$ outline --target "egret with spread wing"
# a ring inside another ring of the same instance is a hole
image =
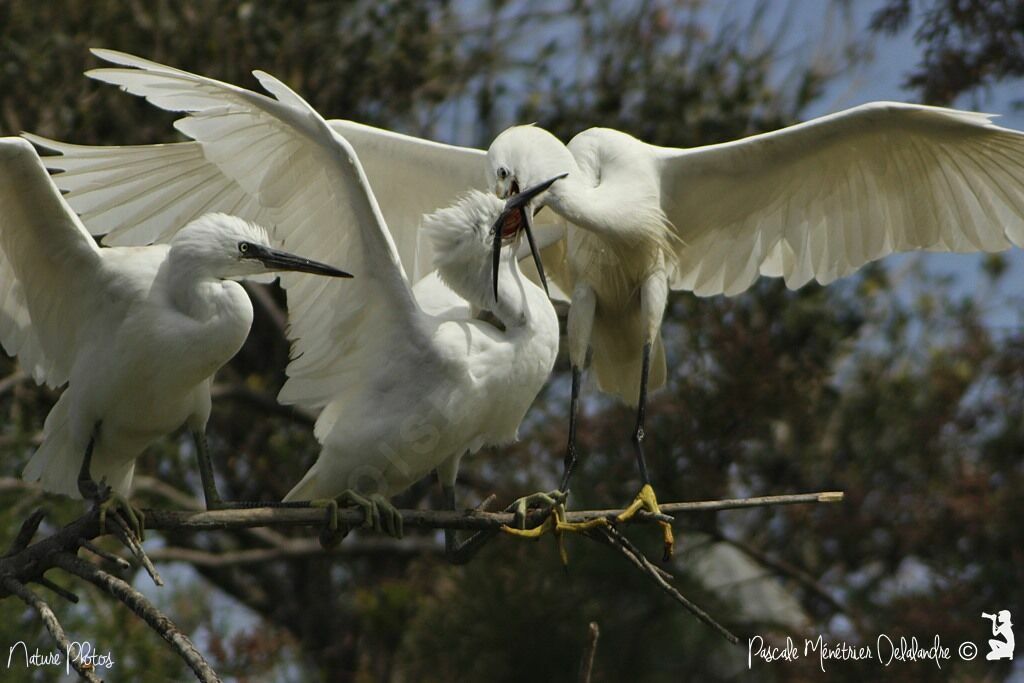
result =
[[[659,328],[669,289],[690,290],[701,296],[740,294],[761,275],[780,277],[793,289],[813,279],[826,284],[890,253],[914,250],[965,252],[1001,250],[1024,241],[1024,134],[994,126],[986,115],[947,109],[891,103],[872,103],[778,131],[692,150],[651,146],[617,130],[591,129],[579,134],[567,146],[538,126],[518,126],[501,133],[487,153],[430,142],[346,121],[332,121],[327,124],[352,142],[394,237],[399,258],[416,283],[433,261],[432,246],[421,238],[419,215],[449,204],[459,189],[477,183],[505,197],[544,178],[569,173],[538,201],[538,240],[548,275],[573,298],[569,318],[569,344],[573,373],[571,413],[562,489],[567,489],[577,458],[575,435],[580,384],[588,350],[599,387],[638,407],[633,440],[643,486],[627,515],[638,509],[658,510],[643,456],[644,412],[648,393],[665,383],[666,368]],[[84,147],[30,138],[64,155],[46,158],[49,166],[67,171],[53,177],[93,232],[125,225],[145,225],[145,231],[118,233],[127,241],[158,234],[205,209],[256,211],[259,207],[229,178],[224,178],[201,143],[117,148]],[[239,147],[262,141],[255,127],[225,143]],[[97,50],[102,58],[123,63],[126,56]],[[671,528],[664,526],[666,552],[672,547]]]
[[[566,284],[573,298],[567,327],[573,375],[570,427],[562,489],[566,490],[576,460],[575,427],[581,373],[589,350],[599,387],[638,407],[633,440],[643,487],[623,519],[642,509],[659,511],[644,459],[644,415],[648,392],[665,383],[666,367],[659,329],[669,289],[690,290],[700,296],[740,294],[761,275],[781,277],[793,289],[813,279],[826,284],[890,253],[920,249],[953,252],[995,251],[1024,243],[1024,134],[993,125],[987,115],[916,105],[873,103],[777,131],[723,144],[690,149],[655,147],[614,129],[590,129],[575,136],[567,146],[542,128],[518,125],[498,135],[488,151],[490,177],[499,196],[508,196],[536,179],[559,173],[570,174],[539,201],[568,221]],[[670,525],[663,523],[666,556],[673,541]]]
[[[24,470],[25,480],[40,481],[45,490],[97,500],[103,517],[114,506],[129,518],[141,536],[141,524],[126,500],[138,455],[153,441],[185,424],[194,434],[207,506],[221,505],[203,436],[211,407],[210,384],[213,374],[238,351],[249,331],[254,311],[241,285],[229,279],[291,271],[349,278],[344,271],[272,248],[265,230],[236,217],[220,214],[204,215],[181,229],[167,245],[100,248],[61,196],[30,144],[18,138],[0,138],[0,342],[36,380],[54,387],[69,385],[45,420],[43,441]]]
[[[294,92],[268,74],[254,72],[271,97],[120,53],[96,51],[98,55],[123,67],[95,70],[89,76],[118,85],[162,108],[188,113],[174,125],[196,141],[183,145],[115,149],[62,146],[58,182],[71,189],[70,200],[85,216],[127,236],[122,220],[145,220],[149,237],[163,234],[172,216],[227,206],[244,217],[262,217],[276,226],[275,238],[292,248],[351,263],[356,278],[346,288],[284,275],[294,353],[279,400],[321,410],[314,432],[324,446],[319,459],[284,501],[310,501],[336,511],[338,501],[363,507],[368,525],[399,536],[402,521],[387,499],[436,469],[452,507],[456,472],[463,454],[513,440],[524,414],[550,374],[558,348],[558,320],[544,290],[522,275],[514,248],[523,242],[533,247],[531,202],[558,180],[557,173],[505,202],[477,191],[427,218],[423,236],[408,228],[403,232],[431,240],[437,273],[411,287],[390,229],[353,145]],[[486,308],[500,321],[497,326],[475,317]],[[454,555],[460,547],[450,532],[446,546]],[[330,532],[337,528],[337,514],[330,514]]]

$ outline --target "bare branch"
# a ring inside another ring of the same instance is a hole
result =
[[[36,581],[37,584],[46,588],[71,603],[76,604],[79,602],[79,597],[74,593],[60,586],[44,576],[40,576]]]
[[[119,570],[124,571],[131,569],[131,564],[126,560],[100,547],[88,539],[80,539],[80,546],[98,557],[116,566]]]
[[[38,530],[39,527],[46,514],[46,509],[40,508],[33,512],[22,524],[8,551],[3,557],[8,557],[23,550],[27,547]]]
[[[211,389],[211,396],[215,401],[225,399],[237,401],[266,414],[283,417],[305,426],[312,426],[316,421],[315,415],[304,409],[279,403],[273,395],[255,391],[241,382],[233,383],[217,383]]]
[[[191,548],[177,547],[158,548],[149,552],[150,558],[157,562],[184,562],[194,566],[211,567],[222,567],[269,562],[279,560],[320,556],[356,557],[365,556],[417,556],[443,553],[443,546],[429,539],[409,538],[398,541],[389,539],[369,538],[365,539],[351,539],[335,548],[325,549],[316,540],[293,540],[281,547],[263,548],[214,553]]]
[[[172,621],[155,607],[147,598],[124,581],[73,555],[66,553],[58,553],[53,559],[55,565],[92,583],[100,589],[118,599],[143,620],[171,645],[172,649],[185,661],[202,683],[219,683],[220,679],[191,641]]]
[[[597,622],[590,622],[588,628],[587,641],[581,661],[580,675],[578,679],[580,683],[590,683],[593,667],[600,632]]]
[[[16,596],[36,611],[51,635],[66,655],[70,664],[82,678],[91,683],[102,683],[101,679],[91,670],[91,666],[71,657],[72,646],[57,618],[49,605],[23,584],[10,576],[3,576],[0,581],[5,591]]]
[[[587,534],[594,537],[603,539],[612,547],[619,550],[621,554],[664,591],[700,620],[721,635],[732,644],[738,644],[740,639],[701,608],[684,596],[663,577],[662,572],[631,544],[625,543],[626,539],[612,527],[599,527]]]
[[[295,507],[268,507],[260,508],[202,511],[146,510],[146,529],[163,530],[217,530],[261,527],[318,526],[323,524],[324,518],[322,509]],[[494,529],[515,523],[513,513],[477,511],[400,510],[405,528],[477,530]],[[666,513],[725,510],[780,505],[839,502],[844,498],[841,492],[815,493],[690,502],[663,503],[659,506]],[[567,512],[567,522],[583,522],[598,518],[616,517],[623,510],[606,509]],[[363,512],[355,508],[345,508],[338,511],[339,523],[358,528],[363,521]],[[530,514],[527,520],[527,527],[542,523],[548,512],[540,510]],[[642,511],[629,523],[649,523],[656,520]]]
[[[114,533],[121,541],[133,554],[150,576],[157,586],[164,586],[162,578],[149,558],[135,534],[124,520],[117,514],[108,516],[108,525],[112,519]]]
[[[862,632],[861,617],[828,591],[812,576],[802,569],[779,558],[776,558],[749,544],[726,536],[719,531],[714,531],[711,536],[733,546],[766,568],[773,571],[779,575],[790,579],[802,586],[811,593],[824,601],[837,611],[846,615],[854,624],[858,630]]]

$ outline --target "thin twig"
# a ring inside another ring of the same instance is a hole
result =
[[[35,580],[37,584],[46,588],[71,603],[76,604],[79,602],[79,597],[74,593],[60,586],[44,576],[42,576]]]
[[[809,591],[827,603],[834,609],[846,615],[859,627],[860,617],[822,586],[813,576],[796,566],[779,558],[773,557],[751,545],[726,536],[718,531],[714,531],[711,536],[721,541],[733,546],[766,568],[795,581]]]
[[[597,622],[590,622],[588,627],[587,640],[581,662],[579,678],[579,683],[590,683],[597,646],[600,633]]]
[[[163,637],[194,672],[198,680],[204,683],[219,683],[220,679],[188,637],[166,616],[143,595],[123,580],[98,568],[94,565],[68,553],[58,553],[53,559],[56,566],[88,581],[123,603]]]
[[[315,415],[309,411],[299,407],[280,404],[273,395],[253,390],[241,382],[231,383],[232,384],[220,383],[213,385],[211,392],[211,396],[215,401],[224,399],[237,401],[259,410],[269,415],[284,417],[304,426],[312,426],[316,420]]]
[[[57,618],[49,605],[23,584],[10,576],[0,577],[0,583],[7,592],[16,596],[36,611],[47,629],[67,657],[69,663],[81,677],[90,683],[102,683],[101,679],[92,671],[91,665],[81,663],[77,657],[72,657],[73,648]]]
[[[116,514],[108,516],[108,522],[112,519],[114,523],[113,532],[132,553],[150,576],[157,586],[163,586],[164,582],[132,530],[119,514]]]
[[[8,557],[27,548],[33,538],[37,532],[42,521],[46,515],[46,511],[43,507],[34,511],[22,524],[16,536],[4,557]]]
[[[80,546],[98,557],[114,565],[121,571],[127,571],[131,569],[131,564],[126,560],[120,557],[115,554],[100,547],[91,541],[83,538],[79,542]]]
[[[663,578],[655,566],[642,554],[635,554],[621,543],[614,530],[608,527],[599,527],[592,531],[600,537],[604,537],[612,547],[618,549],[622,555],[639,569],[663,590],[701,621],[717,632],[733,644],[739,644],[739,639],[725,627],[698,606],[689,600]]]

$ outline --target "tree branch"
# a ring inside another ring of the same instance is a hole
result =
[[[44,515],[40,510],[28,518],[5,555],[0,558],[0,599],[14,594],[37,610],[56,640],[66,639],[50,608],[25,586],[33,581],[63,591],[43,576],[48,569],[59,567],[96,585],[125,604],[157,631],[190,666],[201,682],[220,680],[186,635],[131,585],[76,556],[81,547],[123,568],[124,562],[91,542],[100,535],[97,509],[93,509],[41,541],[30,543]],[[271,531],[268,527],[320,526],[326,521],[322,508],[280,507],[206,511],[198,510],[146,510],[145,528],[173,532],[224,530],[263,530],[272,538],[271,548],[231,551],[219,554],[195,549],[168,547],[153,552],[158,560],[188,562],[201,569],[213,570],[244,564],[262,563],[277,559],[311,556],[324,553],[313,541],[290,539]],[[612,525],[589,532],[585,535],[611,546],[689,611],[733,643],[737,637],[682,595],[669,582],[672,577],[652,563]],[[513,514],[478,509],[461,511],[400,510],[405,528],[480,530],[494,530],[514,523]],[[660,506],[665,513],[701,512],[778,505],[832,503],[843,500],[842,492],[815,493],[690,502],[665,503]],[[363,539],[343,545],[337,552],[341,556],[372,553],[418,553],[438,550],[435,543],[410,539],[401,543],[380,539]],[[614,518],[621,510],[570,511],[566,518],[572,522]],[[355,508],[338,510],[339,523],[354,527],[363,524],[363,512]],[[527,526],[542,524],[549,511],[537,509],[528,515]],[[640,513],[630,523],[651,523],[659,517]],[[116,522],[107,524],[112,533],[124,536],[126,531]],[[148,562],[144,552],[128,544],[144,563]],[[147,568],[156,577],[155,569],[150,564]],[[62,594],[71,599],[70,591]]]
[[[0,584],[8,593],[16,596],[36,611],[51,635],[68,658],[68,662],[82,678],[90,683],[102,683],[101,679],[93,673],[91,665],[81,663],[78,658],[72,657],[73,648],[56,616],[49,605],[23,584],[10,576],[3,576],[0,580]]]
[[[202,683],[220,683],[220,679],[188,637],[178,629],[176,625],[141,594],[126,582],[73,555],[66,553],[58,553],[53,559],[55,565],[92,583],[100,589],[118,599],[143,620],[171,645],[172,649],[185,661]]]
[[[579,683],[590,683],[593,667],[600,632],[597,622],[590,622],[588,627],[587,640],[584,652],[581,661],[580,673],[578,679]]]
[[[146,529],[163,530],[220,530],[262,527],[315,526],[324,524],[324,509],[291,507],[285,508],[266,507],[245,509],[201,511],[146,510]],[[493,529],[514,523],[513,513],[474,510],[456,511],[418,510],[400,510],[405,528],[477,530]],[[714,511],[783,505],[839,502],[843,500],[843,492],[819,492],[815,493],[689,502],[663,503],[659,507],[666,514],[705,511]],[[568,511],[566,517],[568,522],[583,522],[598,518],[612,518],[623,511],[618,509]],[[338,511],[338,523],[357,528],[363,521],[363,512],[355,508],[343,508]],[[527,528],[542,523],[547,514],[546,510],[536,510],[527,517]],[[649,515],[640,511],[630,523],[648,523],[656,520]]]

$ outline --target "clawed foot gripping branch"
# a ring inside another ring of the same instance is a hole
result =
[[[0,559],[0,598],[17,597],[35,610],[56,642],[63,648],[69,641],[52,608],[29,585],[34,583],[74,603],[78,596],[45,577],[47,572],[56,568],[86,581],[121,602],[153,628],[188,665],[200,682],[221,680],[188,637],[130,583],[115,574],[130,569],[129,562],[97,546],[93,541],[102,535],[98,509],[94,509],[48,536],[33,542],[46,513],[39,509],[27,519],[7,552]],[[631,524],[659,524],[668,515],[793,504],[837,503],[843,500],[843,492],[819,492],[813,493],[660,504],[661,516],[640,511],[627,523],[615,523],[622,510],[593,510],[559,513],[562,522],[580,526],[579,535],[611,548],[691,613],[732,643],[740,642],[734,634],[671,586],[672,575],[647,558],[621,531]],[[269,507],[210,511],[145,509],[146,530],[207,532],[261,528],[322,527],[325,513],[317,508],[280,508]],[[400,510],[403,528],[493,531],[516,524],[513,512]],[[116,535],[159,586],[163,582],[147,554],[119,513],[107,517],[106,533]],[[363,523],[363,511],[353,508],[338,509],[338,523],[357,528]],[[537,510],[527,514],[526,528],[535,528],[547,523],[551,510]],[[265,552],[259,561],[270,561],[296,555],[295,548],[282,546],[281,553]],[[86,681],[100,681],[94,671],[76,665],[79,675]],[[165,559],[175,559],[174,553],[163,553]]]

